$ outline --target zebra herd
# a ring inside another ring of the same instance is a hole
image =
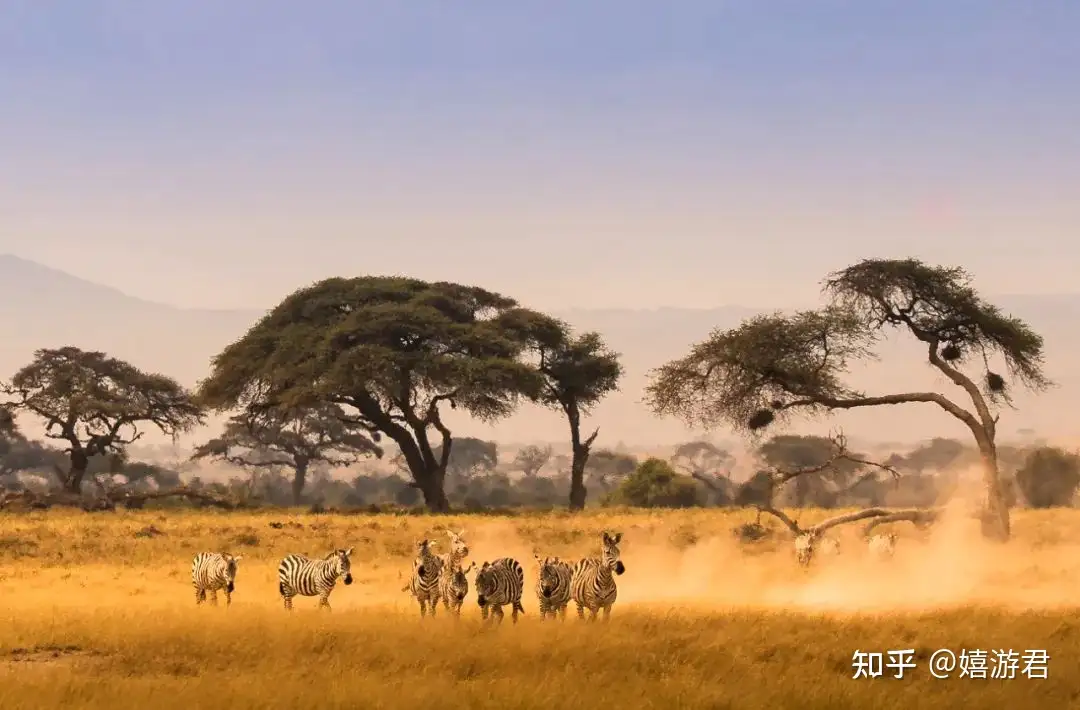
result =
[[[524,611],[521,599],[525,587],[523,566],[514,558],[505,557],[483,562],[478,569],[475,562],[462,566],[469,553],[463,532],[447,531],[451,549],[440,556],[434,553],[435,541],[427,539],[417,542],[410,580],[401,591],[408,591],[419,604],[421,616],[434,615],[439,601],[447,611],[459,616],[469,589],[468,573],[475,569],[474,585],[483,620],[503,621],[503,606],[509,606],[514,623]],[[618,596],[614,576],[625,572],[619,549],[622,533],[601,533],[601,556],[581,559],[574,565],[557,557],[543,557],[533,553],[539,569],[535,591],[543,618],[559,616],[565,618],[566,608],[573,600],[582,619],[589,609],[591,620],[601,612],[606,620]],[[319,596],[318,608],[330,608],[329,597],[339,578],[348,586],[353,582],[350,559],[353,548],[335,550],[320,560],[293,553],[282,559],[278,567],[279,592],[286,610],[292,610],[292,599],[297,596]],[[216,606],[218,590],[224,590],[227,606],[231,605],[240,556],[227,553],[201,552],[194,556],[191,573],[197,606],[208,599]]]
[[[459,616],[469,589],[468,573],[475,570],[474,583],[477,601],[483,620],[503,621],[503,606],[510,606],[513,623],[523,613],[524,571],[517,559],[508,557],[462,566],[469,552],[463,532],[446,530],[450,542],[449,551],[443,554],[434,554],[435,541],[426,538],[416,543],[416,552],[409,581],[400,591],[410,593],[419,604],[421,616],[435,615],[437,604],[441,602],[447,611]],[[586,608],[592,621],[602,612],[606,621],[617,598],[615,577],[626,572],[618,549],[623,534],[604,531],[601,535],[600,556],[583,558],[573,564],[558,557],[534,555],[538,570],[535,588],[541,620],[558,617],[564,620],[569,603],[574,601],[579,618],[584,619]],[[318,608],[330,609],[329,598],[339,578],[348,586],[353,582],[350,559],[353,548],[334,550],[320,560],[293,553],[282,559],[278,567],[279,592],[286,610],[292,610],[292,599],[297,596],[319,596]],[[218,591],[224,591],[227,606],[231,605],[241,554],[202,552],[194,556],[191,572],[197,606],[208,599],[216,606]],[[840,553],[838,541],[812,529],[797,536],[794,543],[796,559],[801,566],[808,566],[815,555],[834,556]],[[869,553],[878,558],[890,558],[895,552],[897,537],[894,533],[872,535],[867,542]]]
[[[839,542],[833,538],[824,536],[823,531],[812,529],[797,536],[794,542],[795,553],[797,562],[804,567],[808,566],[815,555],[819,555],[823,557],[834,557],[840,554]],[[867,541],[868,550],[871,556],[878,559],[889,559],[895,554],[897,536],[894,532],[870,536]]]

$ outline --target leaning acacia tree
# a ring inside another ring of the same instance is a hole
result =
[[[985,490],[983,535],[1005,541],[1010,534],[1009,513],[999,476],[996,440],[997,408],[1010,404],[1011,382],[1038,392],[1051,384],[1043,372],[1043,340],[1025,322],[1007,315],[978,296],[963,269],[927,265],[916,259],[894,260],[871,259],[831,274],[823,284],[831,303],[821,310],[756,316],[733,330],[715,332],[683,357],[656,370],[646,394],[653,411],[708,425],[724,422],[740,430],[758,431],[793,413],[817,414],[828,411],[910,403],[933,403],[969,428],[981,455]],[[940,392],[928,391],[873,395],[860,392],[843,382],[852,361],[873,357],[872,348],[889,329],[899,329],[923,344],[928,363],[964,392],[972,405],[967,409]],[[995,362],[1003,363],[1007,377],[993,370]]]
[[[247,469],[288,469],[292,471],[292,494],[294,504],[300,504],[310,466],[320,463],[341,467],[350,466],[366,456],[382,457],[383,451],[373,439],[380,435],[349,424],[338,405],[324,403],[313,407],[290,410],[269,409],[258,411],[248,411],[231,417],[220,436],[197,447],[191,460],[216,459]]]
[[[544,406],[561,410],[565,415],[569,424],[572,452],[569,510],[582,510],[585,506],[587,491],[584,482],[585,471],[593,445],[599,433],[598,428],[584,438],[581,431],[582,419],[603,397],[616,390],[623,371],[618,354],[608,348],[597,332],[587,332],[575,337],[567,325],[553,320],[532,330],[537,361],[536,366],[543,379],[543,386],[533,398]]]
[[[540,384],[536,370],[519,359],[525,346],[520,329],[510,324],[542,317],[520,308],[514,300],[476,287],[443,282],[431,283],[407,277],[370,277],[331,278],[294,292],[212,360],[212,375],[200,384],[199,398],[215,411],[239,409],[249,412],[292,409],[327,404],[340,406],[348,423],[388,437],[396,443],[430,511],[443,512],[450,508],[443,488],[453,437],[443,417],[443,406],[462,410],[486,422],[511,414],[522,392],[534,392]]]
[[[63,484],[68,492],[79,493],[92,457],[102,455],[124,456],[126,447],[141,438],[146,427],[155,427],[165,434],[174,437],[204,422],[203,414],[186,389],[170,378],[163,375],[143,372],[131,364],[97,351],[85,351],[70,345],[62,348],[37,350],[32,362],[20,369],[2,389],[9,398],[8,408],[17,412],[27,412],[44,420],[46,438],[65,442],[70,465]]]

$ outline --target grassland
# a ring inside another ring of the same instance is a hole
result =
[[[855,527],[842,533],[843,558],[807,571],[795,567],[788,537],[740,547],[730,530],[752,516],[744,512],[589,513],[582,516],[462,517],[310,515],[294,511],[236,514],[152,511],[111,514],[51,512],[0,516],[0,708],[414,708],[805,708],[1080,707],[1080,626],[1073,601],[1080,568],[1080,511],[1017,512],[1013,542],[1003,547],[981,542],[965,517],[956,516],[925,532],[899,522],[900,546],[895,560],[880,564],[864,558]],[[516,626],[484,629],[472,594],[458,622],[443,616],[421,622],[416,604],[401,590],[417,538],[443,539],[446,526],[464,529],[476,561],[513,554],[527,567],[526,617]],[[602,529],[620,530],[626,567],[611,623],[539,622],[531,586],[536,575],[531,551],[575,557],[595,552]],[[299,598],[293,615],[284,613],[276,591],[276,563],[287,552],[318,554],[341,546],[354,546],[354,585],[334,589],[331,613],[317,612],[312,599]],[[926,666],[928,654],[938,649],[1046,649],[1051,656],[1048,679],[933,679]],[[189,581],[190,556],[204,548],[244,554],[233,606],[196,608]],[[915,648],[919,666],[903,678],[852,679],[854,650],[882,651]],[[801,511],[803,522],[826,516],[825,512]]]

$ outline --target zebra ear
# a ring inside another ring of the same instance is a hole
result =
[[[617,544],[621,541],[622,537],[622,533],[620,532],[616,532],[612,538],[612,541],[616,544]]]
[[[240,561],[243,557],[243,555],[237,555],[232,557],[232,561],[235,563]]]
[[[348,548],[344,551],[345,556],[348,557],[352,555],[353,549],[352,547]]]

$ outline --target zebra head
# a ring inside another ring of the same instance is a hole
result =
[[[225,562],[225,568],[226,588],[229,593],[235,592],[235,582],[237,571],[237,563],[242,559],[242,555],[238,555],[234,556],[228,553],[222,553],[221,556]]]
[[[488,597],[496,591],[497,587],[496,580],[493,571],[495,570],[490,563],[485,561],[477,571],[475,577],[475,585],[478,605],[482,608],[486,605]]]
[[[421,577],[426,577],[428,566],[438,562],[431,549],[438,543],[428,539],[424,539],[416,543],[417,551],[417,557],[414,561],[414,565],[417,572]]]
[[[453,571],[451,579],[451,593],[460,604],[468,593],[468,581],[466,574],[472,570],[475,566],[475,562],[471,562],[469,566],[463,569],[459,567]]]
[[[353,548],[346,549],[338,549],[330,553],[325,559],[329,561],[336,566],[337,576],[343,577],[344,585],[351,585],[353,581],[350,558]]]
[[[463,539],[464,531],[454,532],[450,530],[445,530],[450,540],[450,554],[460,560],[468,556],[469,552],[469,548]]]
[[[539,565],[539,586],[540,592],[543,597],[548,598],[555,592],[559,585],[559,578],[554,564],[560,560],[556,557],[549,557],[541,558],[538,554],[534,553],[534,557]]]
[[[615,575],[622,575],[625,571],[625,567],[620,558],[620,551],[618,545],[621,540],[622,533],[618,532],[611,534],[606,531],[602,532],[602,553],[601,560],[605,567],[614,571]]]

